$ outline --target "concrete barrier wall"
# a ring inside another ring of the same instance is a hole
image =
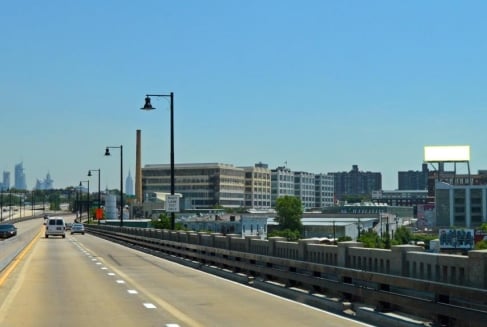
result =
[[[248,238],[247,242],[248,241],[250,245],[249,249],[247,252],[264,255],[269,255],[269,242],[266,240],[257,239],[253,238]]]
[[[250,282],[274,289],[285,294],[297,294],[300,299],[311,296],[314,303],[317,295],[339,299],[343,303],[354,303],[371,307],[375,311],[387,314],[392,313],[394,317],[414,315],[442,325],[466,327],[483,326],[487,318],[487,291],[485,278],[487,270],[487,251],[470,251],[467,256],[425,253],[422,247],[411,245],[394,246],[391,250],[364,248],[360,242],[340,242],[337,246],[317,244],[313,241],[286,242],[283,238],[274,237],[265,240],[255,237],[242,238],[235,235],[228,235],[185,232],[185,237],[178,237],[174,233],[158,232],[158,239],[151,239],[155,231],[147,230],[145,236],[135,229],[106,226],[88,226],[88,231],[133,244],[138,244],[143,248],[152,249],[172,260],[176,258],[202,269],[209,269]],[[198,244],[180,242],[172,239],[187,240]],[[322,263],[327,260],[335,263]]]
[[[422,247],[413,245],[404,245],[394,246],[390,249],[379,249],[365,248],[361,242],[341,242],[336,245],[317,244],[317,241],[305,240],[297,242],[289,242],[281,237],[274,237],[264,240],[256,236],[248,236],[243,238],[239,235],[225,235],[217,233],[202,233],[182,231],[171,231],[163,230],[156,238],[202,246],[276,257],[284,259],[296,260],[373,272],[433,281],[462,286],[487,289],[487,250],[469,251],[468,256],[426,253]],[[141,234],[140,230],[128,228],[123,228],[122,232]],[[146,236],[153,237],[154,230],[145,229]]]
[[[406,257],[407,262],[406,263],[407,275],[413,278],[424,279],[446,283],[461,285],[464,285],[467,281],[466,273],[469,268],[469,257],[457,255],[437,254],[414,252],[409,252]]]
[[[276,256],[282,258],[298,260],[302,258],[298,255],[299,252],[298,247],[298,243],[292,242],[277,242],[275,246],[274,252],[274,256]]]
[[[322,264],[333,265],[337,265],[338,248],[334,245],[314,244],[308,244],[307,247],[308,248],[307,257],[308,261],[315,263]]]
[[[390,250],[353,247],[348,250],[347,259],[347,267],[361,270],[370,271],[387,274],[391,274],[391,261],[392,253]]]

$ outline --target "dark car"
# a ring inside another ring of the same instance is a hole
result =
[[[0,224],[0,238],[8,238],[17,235],[17,228],[12,224]]]

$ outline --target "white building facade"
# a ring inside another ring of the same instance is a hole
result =
[[[306,172],[294,172],[294,180],[295,196],[301,200],[302,204],[304,210],[309,210],[315,208],[316,203],[315,182],[315,174]]]
[[[271,172],[265,164],[259,163],[252,167],[243,167],[245,174],[245,182],[244,199],[246,208],[261,209],[267,209],[271,208]]]
[[[334,176],[330,174],[315,174],[315,193],[316,205],[315,203],[316,208],[324,208],[333,206],[335,202],[334,193]]]
[[[275,169],[271,170],[271,206],[275,208],[277,198],[283,196],[295,196],[294,174],[289,168],[285,167],[278,167]]]

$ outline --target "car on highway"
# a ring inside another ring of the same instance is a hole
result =
[[[62,238],[65,238],[65,228],[66,230],[64,218],[60,217],[50,217],[47,221],[46,225],[45,236],[47,238],[50,236],[62,236]]]
[[[67,223],[65,224],[66,230],[71,230],[72,224],[73,223]]]
[[[71,227],[71,235],[78,233],[84,235],[85,231],[84,225],[81,223],[73,223]]]
[[[17,228],[12,224],[0,224],[0,238],[4,239],[9,238],[13,236],[17,235]]]

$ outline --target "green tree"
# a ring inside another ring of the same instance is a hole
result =
[[[50,194],[49,193],[48,199],[50,206],[50,210],[60,210],[60,205],[61,203],[60,196],[59,192],[54,192]]]
[[[300,235],[301,235],[300,231],[294,230],[296,231],[293,231],[289,229],[284,229],[286,230],[275,230],[268,234],[268,237],[278,236],[281,237],[285,237],[287,241],[296,241],[300,239]]]
[[[301,219],[303,212],[301,200],[297,197],[291,196],[285,196],[277,198],[276,203],[276,210],[277,214],[275,220],[275,221],[279,223],[279,229],[282,230],[288,229],[292,231],[302,231],[302,226]]]
[[[486,250],[487,248],[487,241],[483,240],[481,241],[476,243],[475,245],[475,249],[478,250]]]
[[[158,229],[170,229],[171,227],[171,219],[167,214],[163,213],[159,215],[159,219],[151,222],[152,227]]]
[[[394,239],[397,243],[398,244],[407,244],[412,240],[413,236],[410,230],[407,228],[403,226],[401,226],[395,231],[394,235]]]
[[[359,203],[368,202],[371,200],[370,196],[366,195],[358,194],[357,195],[353,194],[349,194],[347,195],[343,195],[341,200],[350,203]]]
[[[163,213],[159,215],[159,219],[158,220],[154,220],[150,223],[153,228],[160,229],[170,229],[171,227],[171,220],[170,216],[165,213]],[[186,230],[186,229],[183,224],[179,222],[175,222],[175,227],[174,225],[175,230]]]
[[[479,228],[480,230],[485,231],[487,232],[487,223],[482,223],[480,227]]]
[[[384,246],[383,242],[382,241],[377,232],[373,230],[369,230],[369,231],[362,232],[360,238],[357,240],[364,244],[364,247],[373,248],[383,248]]]

